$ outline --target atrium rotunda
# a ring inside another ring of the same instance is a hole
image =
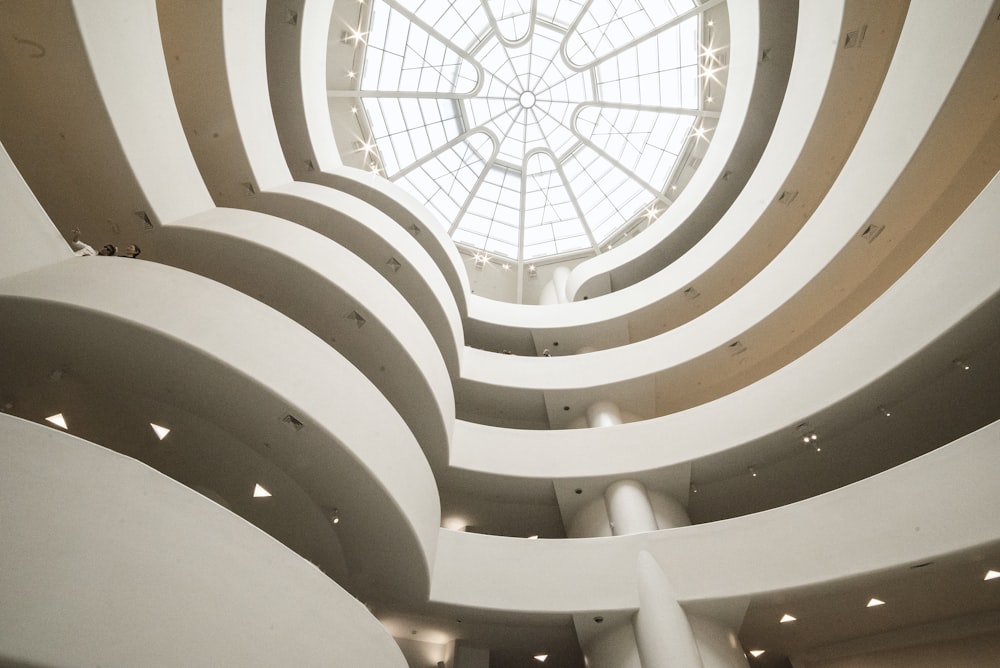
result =
[[[0,666],[368,666],[409,668],[733,668],[969,667],[1000,664],[1000,229],[1000,3],[994,0],[738,0],[0,0],[0,545]],[[79,254],[78,238],[95,249],[113,243],[119,256]]]

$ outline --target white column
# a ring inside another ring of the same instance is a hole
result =
[[[647,490],[658,529],[667,529],[686,526],[690,526],[691,522],[686,508],[672,496],[655,490],[651,491]]]
[[[568,301],[566,287],[570,272],[567,267],[561,266],[555,269],[551,280],[542,289],[539,299],[540,305],[549,305],[567,303]]]
[[[624,535],[652,531],[656,531],[658,528],[651,504],[644,485],[640,482],[633,480],[622,480],[614,482],[605,490],[605,500],[607,507],[609,520],[613,535]]]
[[[678,603],[673,587],[655,559],[646,550],[639,552],[637,563],[637,580],[639,595],[639,609],[633,618],[636,640],[643,668],[702,668],[703,664],[687,615]]]

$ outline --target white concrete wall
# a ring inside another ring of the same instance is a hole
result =
[[[418,314],[375,270],[342,246],[302,226],[274,216],[239,209],[217,208],[173,223],[157,231],[155,251],[148,258],[219,281],[261,301],[304,326],[350,360],[383,393],[408,424],[434,466],[446,465],[451,432],[454,424],[454,398],[449,374],[438,346]],[[362,327],[347,317],[355,311],[365,319]]]
[[[765,379],[715,401],[664,417],[597,430],[511,430],[459,421],[455,429],[452,462],[455,467],[496,474],[548,478],[618,477],[684,462],[735,447],[780,430],[864,388],[921,351],[1000,290],[1000,275],[994,269],[994,260],[1000,253],[1000,230],[993,215],[1000,203],[1000,179],[994,179],[918,262],[868,308],[823,343]],[[565,359],[541,359],[555,368],[546,374],[539,364],[538,383],[563,376]],[[670,434],[672,447],[663,448],[663,434]],[[823,384],[811,382],[816,377],[824,378]],[[609,361],[618,357],[608,352]]]
[[[147,200],[161,221],[170,221],[203,211],[213,206],[212,200],[199,174],[179,121],[161,48],[155,0],[102,0],[102,2],[75,2],[73,7],[101,100],[105,106],[129,165]]]
[[[747,114],[758,71],[758,52],[760,48],[760,2],[727,3],[730,24],[739,28],[731,31],[731,41],[729,45],[730,60],[723,111],[708,150],[699,168],[679,198],[658,221],[657,230],[662,230],[661,235],[654,231],[646,241],[642,235],[635,249],[630,248],[635,240],[624,246],[625,251],[605,253],[577,266],[568,280],[566,294],[572,302],[578,294],[589,294],[591,298],[611,291],[610,271],[615,265],[635,258],[658,238],[665,237],[679,225],[702,200],[724,171],[743,124],[747,122]]]
[[[137,391],[155,395],[163,386],[176,388],[168,399],[258,447],[282,428],[281,417],[290,412],[307,426],[299,432],[295,449],[271,449],[268,456],[291,473],[317,504],[338,507],[356,518],[338,530],[353,569],[378,568],[382,582],[393,581],[399,595],[425,596],[441,516],[436,485],[426,458],[407,426],[384,396],[342,356],[299,325],[266,306],[218,283],[163,265],[120,258],[81,258],[10,278],[0,283],[0,308],[10,325],[4,328],[4,341],[32,342],[34,351],[63,349],[74,364]]]
[[[366,608],[309,563],[231,512],[138,462],[56,430],[0,415],[0,525],[3,535],[0,574],[0,663],[65,667],[86,665],[129,666],[407,666],[397,646]]]
[[[5,150],[0,144],[0,200],[3,204],[2,217],[3,241],[0,245],[0,278],[37,268],[47,264],[71,258],[72,254],[69,246],[52,223],[24,181]]]
[[[1000,474],[1000,461],[994,455],[1000,436],[1000,421],[923,456],[872,477],[807,500],[739,518],[656,532],[608,538],[552,540],[526,540],[440,531],[431,595],[433,600],[464,605],[541,612],[596,610],[627,610],[637,608],[634,556],[643,548],[653,554],[676,587],[680,602],[742,596],[836,581],[889,568],[901,563],[917,563],[1000,539],[1000,530],[994,518],[1000,513],[1000,497],[984,495]],[[953,490],[946,498],[924,493],[931,487]]]
[[[589,668],[646,668],[641,663],[632,624],[626,622],[592,637],[583,648]]]
[[[160,26],[176,105],[199,169],[218,205],[251,209],[293,220],[342,244],[371,265],[407,299],[437,339],[451,373],[457,376],[463,341],[460,315],[451,289],[433,261],[411,234],[375,207],[350,194],[314,184],[292,181],[278,138],[271,107],[266,70],[265,27],[266,3],[256,0],[252,2],[220,0],[213,2],[159,2]],[[403,266],[398,272],[385,268],[393,258]],[[252,183],[255,193],[248,192],[245,183]]]
[[[995,632],[948,640],[919,644],[902,648],[888,649],[850,656],[818,660],[793,660],[794,668],[940,668],[946,666],[950,668],[979,668],[1000,665],[1000,634]]]
[[[734,391],[778,368],[791,349],[804,350],[817,344],[859,312],[878,291],[889,286],[892,272],[902,273],[960,211],[995,173],[996,148],[988,143],[998,114],[995,104],[966,117],[956,111],[969,107],[991,61],[992,35],[980,33],[990,2],[961,4],[961,14],[936,3],[917,4],[908,15],[896,52],[868,122],[843,170],[801,232],[765,268],[726,301],[697,318],[667,332],[620,349],[555,360],[551,367],[533,359],[517,366],[491,355],[467,356],[460,392],[486,394],[498,385],[526,393],[610,388],[616,384],[654,380],[663,387],[685,385],[693,390],[680,394],[661,393],[657,398],[656,416],[684,409]],[[885,222],[893,232],[868,245],[857,239],[866,222]],[[750,349],[737,370],[725,347],[737,337]],[[945,37],[953,47],[943,59],[927,53],[926,42]],[[699,389],[694,381],[707,376],[719,377],[715,383]],[[943,210],[939,218],[925,215],[936,206]],[[704,269],[698,257],[696,248],[691,260]],[[960,73],[968,77],[956,85]]]

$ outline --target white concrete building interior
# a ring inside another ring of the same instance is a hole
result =
[[[0,666],[371,666],[391,668],[735,668],[978,667],[1000,665],[1000,2],[971,0],[0,0]]]

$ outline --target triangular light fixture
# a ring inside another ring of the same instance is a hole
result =
[[[45,418],[45,420],[63,429],[68,429],[67,424],[64,417],[60,412],[51,416]]]
[[[866,607],[875,607],[880,606],[885,604],[885,602],[877,598],[873,598],[867,603]]]
[[[150,425],[157,436],[159,440],[163,440],[170,432],[170,429],[150,422]]]
[[[271,493],[260,485],[261,484],[256,484],[254,489],[253,496],[255,498],[261,498],[272,497]]]

